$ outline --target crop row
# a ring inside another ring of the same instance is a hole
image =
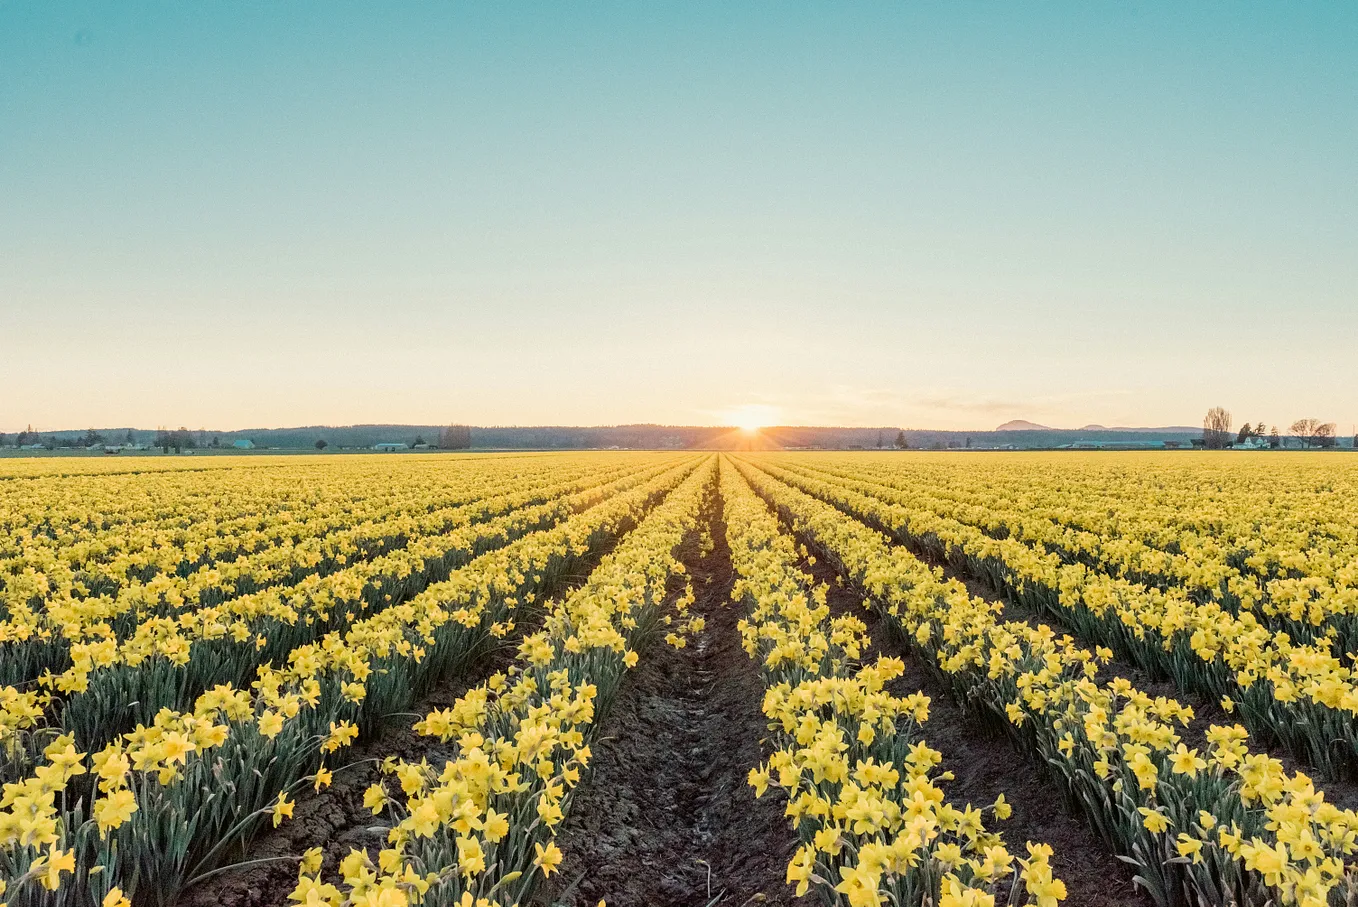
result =
[[[282,662],[298,646],[350,628],[356,621],[406,600],[480,554],[552,525],[616,492],[636,485],[666,468],[663,464],[596,486],[588,478],[553,487],[556,498],[538,506],[515,509],[523,496],[511,496],[494,506],[503,513],[488,522],[472,523],[289,590],[275,590],[187,613],[178,620],[148,620],[131,639],[119,643],[114,637],[73,645],[71,666],[55,674],[42,664],[40,647],[25,653],[44,670],[43,687],[60,695],[50,702],[47,693],[8,691],[12,706],[0,728],[0,744],[7,745],[9,766],[0,771],[0,781],[12,776],[20,755],[15,731],[36,726],[45,706],[49,724],[74,732],[80,748],[98,747],[139,723],[150,723],[162,708],[182,709],[213,684],[229,683],[240,687],[250,682],[261,664]]]
[[[374,498],[371,507],[348,503],[322,520],[305,518],[269,534],[258,533],[229,560],[205,559],[200,549],[212,542],[214,527],[203,526],[179,533],[166,550],[164,569],[147,571],[147,564],[118,559],[96,571],[86,546],[57,537],[45,563],[27,550],[21,562],[0,566],[0,577],[6,577],[0,647],[6,655],[0,681],[13,683],[28,679],[20,674],[37,662],[57,672],[70,644],[110,638],[124,639],[149,618],[173,618],[203,607],[219,605],[238,596],[278,587],[282,591],[306,579],[317,578],[403,548],[414,542],[530,504],[546,502],[570,479],[620,473],[616,465],[611,469],[547,471],[527,479],[506,471],[454,483],[453,488]],[[28,658],[24,647],[45,649],[43,659]]]
[[[984,814],[1005,819],[1009,809],[1002,796],[993,806],[957,808],[945,802],[939,782],[951,779],[950,773],[934,774],[943,757],[926,743],[919,727],[928,718],[929,698],[920,693],[898,698],[884,687],[904,669],[900,660],[882,657],[865,664],[862,656],[869,642],[865,623],[853,614],[831,617],[824,586],[814,588],[799,567],[797,547],[765,504],[729,464],[723,468],[721,487],[736,580],[732,598],[751,609],[740,627],[746,652],[759,663],[768,685],[763,708],[773,732],[773,753],[767,762],[750,771],[750,782],[762,797],[770,787],[781,790],[802,844],[788,867],[788,880],[801,896],[814,883],[829,903],[882,904],[993,905],[996,892],[1008,889],[1008,904],[1054,905],[1065,898],[1065,886],[1051,875],[1049,846],[1029,844],[1020,872],[997,834],[984,828]]]
[[[339,886],[325,881],[315,861],[303,868],[292,900],[335,906],[378,902],[473,905],[526,903],[543,877],[552,874],[563,857],[554,837],[591,756],[589,742],[623,675],[670,617],[662,612],[673,603],[685,632],[701,630],[701,618],[684,616],[693,597],[691,585],[671,603],[670,588],[687,573],[676,553],[683,539],[696,532],[700,511],[715,479],[716,458],[710,458],[632,531],[573,594],[549,604],[542,628],[522,638],[514,666],[468,692],[451,708],[430,712],[415,727],[418,732],[453,746],[444,765],[394,761],[384,769],[391,780],[370,787],[364,802],[387,821],[387,845],[374,860],[366,851],[354,850],[338,865]]]
[[[870,497],[826,484],[817,489],[831,504],[775,477],[778,468],[762,461],[741,463],[742,473],[797,531],[840,568],[938,671],[960,700],[1000,721],[1022,749],[1036,753],[1114,851],[1137,864],[1139,881],[1161,905],[1281,904],[1314,907],[1358,896],[1348,865],[1358,847],[1358,814],[1332,806],[1303,773],[1289,773],[1277,759],[1248,750],[1244,727],[1215,725],[1206,731],[1207,750],[1187,746],[1175,726],[1191,717],[1191,710],[1170,698],[1151,699],[1124,679],[1097,682],[1098,663],[1112,653],[1095,654],[1044,627],[1000,619],[1000,606],[978,599],[864,522],[881,523],[889,505]]]
[[[1280,474],[1254,470],[1212,483],[1212,473],[1193,472],[1194,486],[1166,485],[1143,467],[1124,476],[1089,475],[1081,468],[1038,480],[1028,472],[1021,485],[1002,482],[1010,473],[1002,467],[960,477],[954,466],[950,484],[936,485],[937,471],[883,464],[854,464],[825,460],[810,464],[820,471],[875,482],[910,494],[915,503],[1001,538],[1014,538],[1076,563],[1164,590],[1177,588],[1195,600],[1211,600],[1234,612],[1251,611],[1262,623],[1303,643],[1326,640],[1338,656],[1358,642],[1358,513],[1343,474],[1298,475],[1295,467]],[[1219,502],[1201,492],[1204,483],[1217,492]]]
[[[198,697],[190,711],[161,710],[152,721],[88,756],[68,733],[46,745],[42,762],[27,779],[5,785],[0,816],[0,877],[34,903],[96,903],[116,888],[142,904],[169,904],[185,888],[246,851],[251,838],[271,815],[279,819],[290,810],[290,799],[302,785],[328,783],[327,758],[387,716],[406,708],[435,680],[463,667],[495,637],[512,633],[518,610],[559,585],[605,546],[629,531],[653,506],[692,473],[698,462],[691,457],[625,489],[616,483],[585,508],[551,528],[533,532],[474,559],[406,602],[389,605],[337,632],[294,648],[283,667],[261,666],[248,691],[221,684]]]
[[[1331,778],[1358,770],[1358,675],[1324,645],[1299,644],[1284,633],[1272,631],[1249,612],[1234,614],[1216,601],[1196,601],[1181,592],[1163,591],[1075,564],[1063,563],[1057,555],[1040,551],[1014,538],[995,538],[981,530],[916,504],[912,493],[843,476],[831,476],[803,468],[782,470],[772,467],[782,477],[809,492],[839,498],[850,495],[874,500],[873,523],[901,540],[929,549],[973,574],[983,576],[1017,600],[1071,626],[1082,638],[1107,646],[1158,675],[1171,677],[1180,689],[1222,699],[1226,707],[1238,710],[1245,724],[1265,744],[1276,740]]]

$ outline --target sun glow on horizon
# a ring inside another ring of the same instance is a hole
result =
[[[726,411],[724,421],[748,434],[753,434],[764,428],[777,423],[779,415],[777,408],[763,404],[745,404]]]

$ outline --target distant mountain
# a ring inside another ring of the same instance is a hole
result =
[[[1035,423],[1025,420],[1018,419],[1007,422],[997,427],[994,431],[1047,431],[1054,430],[1048,426]]]
[[[1055,431],[1067,433],[1084,432],[1154,433],[1159,434],[1186,434],[1201,433],[1201,428],[1189,426],[1138,427],[1120,426],[1111,427],[1095,423],[1087,424],[1077,429],[1063,429],[1050,427],[1025,420],[1012,420],[997,427],[994,431]]]

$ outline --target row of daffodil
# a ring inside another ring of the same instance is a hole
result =
[[[206,525],[174,533],[161,550],[169,563],[148,577],[146,565],[134,566],[119,558],[100,576],[88,557],[88,546],[53,539],[48,563],[27,556],[17,576],[11,570],[4,591],[9,594],[0,628],[0,683],[30,681],[39,670],[63,671],[71,660],[70,646],[85,640],[126,639],[149,618],[175,618],[181,611],[219,605],[242,594],[276,587],[284,593],[301,581],[310,581],[492,516],[552,499],[574,477],[577,487],[586,487],[594,477],[618,471],[619,465],[564,469],[559,465],[525,477],[506,467],[429,488],[427,503],[415,485],[392,497],[380,493],[323,508],[292,508],[298,514],[326,513],[315,519],[305,516],[269,534],[251,533],[253,541],[224,560],[205,555],[202,548],[210,539],[228,540],[230,527]],[[362,489],[341,483],[354,496]]]
[[[163,708],[182,709],[208,687],[224,682],[240,685],[249,681],[260,664],[282,662],[296,647],[350,627],[359,619],[410,598],[478,555],[550,526],[618,491],[635,486],[674,466],[667,460],[612,480],[614,472],[579,478],[528,493],[549,497],[546,503],[512,509],[524,496],[490,499],[499,514],[410,544],[386,555],[287,588],[271,589],[170,617],[146,619],[130,638],[119,641],[113,634],[72,645],[72,663],[65,671],[43,675],[42,686],[58,694],[50,719],[75,732],[81,747],[97,747],[139,723],[149,722]]]
[[[682,647],[690,633],[702,630],[702,617],[688,613],[694,591],[677,553],[683,540],[697,532],[703,503],[711,499],[717,460],[711,456],[606,557],[577,590],[548,604],[543,628],[522,638],[514,666],[463,695],[452,708],[432,711],[414,729],[453,746],[444,763],[394,761],[383,767],[391,780],[370,787],[364,803],[388,820],[387,846],[373,859],[366,851],[354,850],[339,863],[335,885],[313,865],[303,867],[292,901],[329,907],[516,904],[528,901],[543,877],[553,874],[563,857],[554,837],[591,756],[588,743],[597,719],[605,712],[625,670],[635,665],[646,644],[669,624],[668,643]],[[686,587],[674,603],[676,615],[665,614],[681,579]]]
[[[233,581],[223,577],[213,586],[212,572],[233,571],[245,564],[288,553],[301,541],[303,549],[295,552],[299,566],[315,556],[305,544],[325,537],[326,527],[355,523],[355,511],[373,511],[371,484],[358,484],[348,470],[331,468],[327,481],[320,481],[315,466],[301,469],[286,485],[277,470],[217,470],[207,475],[227,485],[221,494],[199,474],[92,480],[94,487],[82,487],[77,479],[66,479],[55,491],[76,496],[80,525],[65,525],[54,489],[33,489],[33,514],[11,515],[12,534],[23,538],[19,555],[0,564],[0,652],[0,682],[24,682],[43,669],[61,672],[70,662],[69,644],[82,638],[88,626],[101,635],[135,626],[143,609],[155,614],[174,607],[222,598]],[[393,477],[391,504],[419,508],[419,484]],[[237,486],[252,479],[258,484],[245,490]],[[169,511],[161,526],[155,515]],[[103,485],[120,485],[113,494]]]
[[[539,516],[560,517],[599,498],[590,481],[568,481],[541,489],[547,498],[574,493],[578,496],[521,516],[510,515],[496,523],[418,545],[372,562],[361,562],[332,576],[302,582],[298,587],[238,601],[235,618],[222,608],[183,615],[179,621],[152,622],[137,641],[115,646],[113,636],[101,622],[83,625],[73,617],[68,623],[72,635],[83,633],[96,642],[76,645],[77,664],[48,663],[35,645],[53,641],[53,634],[36,631],[0,647],[0,662],[15,673],[28,659],[35,666],[23,675],[49,672],[48,686],[64,694],[49,715],[50,693],[32,688],[0,687],[0,783],[20,776],[40,749],[33,736],[20,733],[43,723],[59,725],[68,717],[59,710],[70,706],[69,717],[86,747],[118,735],[102,710],[116,709],[118,723],[134,718],[149,722],[162,707],[181,707],[211,684],[229,677],[242,683],[254,666],[287,656],[292,638],[279,631],[301,627],[317,638],[331,621],[330,612],[352,616],[417,591],[427,582],[446,577],[449,569],[482,550],[534,528]],[[208,659],[190,660],[191,641],[229,640],[236,646],[235,669],[226,669],[221,652],[210,652]],[[9,627],[19,624],[11,611]],[[90,693],[91,672],[96,690]],[[125,709],[134,701],[137,711]],[[611,473],[596,473],[597,480]]]
[[[928,549],[972,575],[985,578],[1019,602],[1068,624],[1081,638],[1107,646],[1153,673],[1173,678],[1178,688],[1221,699],[1225,708],[1238,711],[1249,730],[1265,745],[1275,740],[1332,779],[1358,772],[1358,673],[1332,654],[1328,645],[1300,645],[1285,633],[1271,631],[1250,612],[1234,614],[1215,601],[1195,601],[1178,590],[1164,591],[1093,570],[1083,564],[1064,564],[1058,555],[1035,549],[1014,538],[997,539],[977,528],[915,505],[910,493],[841,476],[827,476],[802,467],[770,467],[776,474],[806,491],[836,503],[850,499],[878,526],[904,542]]]
[[[41,562],[43,567],[79,566],[94,574],[112,559],[137,554],[123,565],[138,573],[172,572],[198,566],[198,560],[221,559],[271,543],[274,526],[301,525],[347,508],[364,508],[408,499],[416,511],[426,499],[431,510],[445,492],[505,472],[532,473],[561,455],[533,455],[526,457],[408,457],[395,461],[383,457],[215,459],[217,468],[137,471],[108,475],[57,475],[22,481],[0,481],[0,565],[26,550],[59,553]],[[0,461],[0,480],[15,461]]]
[[[451,461],[436,472],[430,463],[393,469],[379,479],[353,460],[300,462],[291,470],[248,468],[102,477],[61,477],[37,482],[0,484],[0,578],[11,579],[33,567],[49,586],[41,596],[96,594],[163,574],[173,577],[269,548],[351,526],[368,512],[376,514],[387,506],[418,511],[425,499],[436,503],[450,492],[457,494],[496,471]],[[24,588],[4,587],[4,600],[15,601]]]
[[[928,717],[928,698],[921,693],[898,698],[884,687],[904,669],[899,659],[880,657],[868,665],[861,660],[869,641],[864,621],[850,614],[832,618],[824,586],[811,587],[811,578],[798,568],[798,550],[772,513],[733,467],[726,465],[721,484],[728,538],[736,578],[732,596],[752,609],[739,625],[746,653],[758,661],[769,685],[763,707],[774,735],[772,757],[750,773],[750,781],[761,798],[771,786],[786,793],[787,811],[803,843],[787,869],[799,897],[814,883],[826,903],[870,907],[886,904],[993,907],[997,891],[1008,890],[1007,904],[1052,907],[1065,898],[1064,884],[1052,876],[1047,845],[1029,843],[1019,869],[997,834],[983,827],[984,812],[1005,819],[1010,811],[1002,796],[992,807],[958,809],[946,802],[938,781],[951,780],[948,772],[931,778],[943,757],[927,746],[918,728]]]
[[[34,904],[81,904],[110,895],[114,887],[144,904],[170,904],[185,887],[241,855],[262,823],[291,813],[291,798],[304,784],[327,784],[331,773],[322,758],[411,705],[433,682],[462,668],[498,637],[513,632],[517,607],[558,586],[634,525],[700,465],[691,456],[645,482],[612,493],[558,525],[482,555],[409,601],[395,604],[354,623],[346,633],[332,633],[292,651],[285,667],[262,666],[248,692],[224,684],[200,696],[189,712],[161,711],[153,720],[89,756],[67,734],[45,746],[45,760],[28,778],[5,785],[0,796],[0,878]]]
[[[74,730],[83,747],[98,747],[139,722],[150,722],[161,708],[183,708],[210,686],[227,679],[238,685],[248,681],[259,664],[280,660],[301,643],[348,626],[360,615],[410,596],[479,553],[556,522],[571,513],[648,477],[645,472],[623,479],[621,484],[579,489],[579,481],[555,487],[558,492],[576,491],[551,503],[508,514],[352,567],[285,592],[278,590],[236,601],[237,613],[222,606],[184,614],[179,620],[151,620],[136,637],[120,644],[110,634],[101,641],[75,644],[75,664],[45,678],[44,686],[61,694],[54,702],[45,690],[0,687],[0,782],[25,774],[26,763],[41,749],[30,730],[44,723]]]
[[[1358,815],[1328,803],[1305,774],[1289,772],[1276,758],[1248,751],[1246,730],[1238,726],[1211,726],[1205,731],[1206,750],[1189,747],[1174,726],[1191,721],[1192,710],[1169,698],[1150,698],[1122,678],[1098,682],[1098,663],[1113,657],[1106,649],[1093,654],[1044,626],[1000,619],[1001,606],[971,597],[959,582],[950,580],[864,523],[879,504],[862,496],[841,498],[835,507],[775,478],[767,462],[741,464],[756,490],[841,570],[937,669],[959,700],[990,715],[1008,729],[1020,747],[1034,752],[1115,852],[1137,864],[1140,882],[1161,905],[1295,905],[1325,907],[1358,899],[1358,877],[1352,864],[1358,848]]]
[[[1056,520],[1106,538],[1125,537],[1171,553],[1182,544],[1202,562],[1215,562],[1225,554],[1244,573],[1266,578],[1286,575],[1316,577],[1353,587],[1353,552],[1358,549],[1358,464],[1323,454],[1299,454],[1282,457],[1211,453],[1184,458],[1139,452],[1116,454],[1026,454],[1007,459],[912,456],[909,461],[859,458],[863,468],[913,476],[936,491],[1005,506],[1021,500],[1029,512],[1049,511]],[[831,455],[814,459],[828,462],[840,459]]]
[[[834,474],[872,480],[909,493],[915,504],[977,527],[997,538],[1015,538],[1092,568],[1162,589],[1179,587],[1193,599],[1215,601],[1234,612],[1251,611],[1265,625],[1305,644],[1324,639],[1338,656],[1358,646],[1358,472],[1335,460],[1231,458],[1229,463],[1204,467],[1195,459],[1185,476],[1194,480],[1191,487],[1166,482],[1161,474],[1165,458],[1147,463],[1144,456],[1119,475],[1077,466],[1036,478],[1032,469],[1007,463],[961,472],[954,461],[949,481],[917,460],[852,464],[831,456],[807,464]],[[1306,466],[1323,462],[1326,471],[1313,473]],[[1232,518],[1217,518],[1223,504]]]

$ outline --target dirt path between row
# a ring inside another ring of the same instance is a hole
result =
[[[678,651],[658,639],[627,676],[612,709],[600,728],[591,777],[581,786],[559,842],[565,855],[558,888],[549,901],[572,907],[592,907],[602,898],[612,907],[652,907],[797,903],[785,881],[786,864],[797,844],[780,799],[769,796],[756,801],[745,777],[760,760],[766,723],[761,711],[764,686],[756,667],[741,648],[736,624],[741,610],[729,600],[733,578],[719,498],[714,494],[705,507],[715,548],[701,556],[695,539],[682,554],[695,584],[694,612],[705,616],[706,628]]]

